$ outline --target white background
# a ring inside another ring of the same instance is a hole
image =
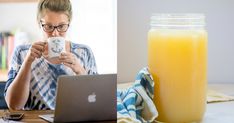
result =
[[[118,62],[118,82],[124,82],[133,81],[138,71],[143,67],[147,66],[147,33],[150,27],[149,25],[150,21],[150,15],[153,13],[204,13],[206,17],[208,36],[208,83],[219,82],[223,83],[230,82],[234,83],[234,13],[234,0],[118,0],[118,20],[117,18],[118,26],[117,32],[118,44]]]

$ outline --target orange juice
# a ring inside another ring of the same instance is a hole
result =
[[[203,29],[151,29],[148,34],[148,64],[149,70],[153,77],[155,83],[154,92],[154,98],[153,100],[159,113],[157,120],[161,122],[174,123],[181,123],[198,121],[202,120],[205,111],[206,103],[206,96],[207,74],[207,32]]]

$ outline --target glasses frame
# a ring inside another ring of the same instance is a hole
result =
[[[59,32],[62,33],[67,32],[68,29],[70,25],[69,23],[67,24],[62,24],[55,26],[54,26],[50,24],[43,24],[41,20],[40,22],[42,27],[45,32],[50,33],[54,31],[55,29]],[[63,25],[67,25],[67,29],[63,31],[59,30],[59,28],[58,27]],[[54,28],[50,31],[47,30],[43,27],[47,25],[51,26]]]

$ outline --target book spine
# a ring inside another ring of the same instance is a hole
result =
[[[7,70],[8,66],[10,60],[9,60],[12,54],[12,51],[14,46],[12,46],[14,42],[13,37],[9,32],[0,32],[0,70]]]
[[[3,40],[2,51],[2,70],[6,70],[6,62],[7,48],[6,50],[7,44],[7,35],[4,31],[4,33],[2,33]]]
[[[10,68],[10,66],[9,66],[12,58],[14,47],[14,36],[12,35],[8,37],[8,56],[7,61],[8,63],[7,64],[8,66],[6,67]]]
[[[2,47],[2,68],[0,69],[5,70],[6,70],[6,48],[4,44]]]
[[[1,32],[0,35],[0,71],[2,68],[2,54],[3,40],[3,36]]]

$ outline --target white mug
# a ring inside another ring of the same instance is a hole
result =
[[[50,58],[54,58],[59,57],[62,52],[65,52],[65,38],[61,37],[51,37],[47,39],[48,45],[48,57]]]

